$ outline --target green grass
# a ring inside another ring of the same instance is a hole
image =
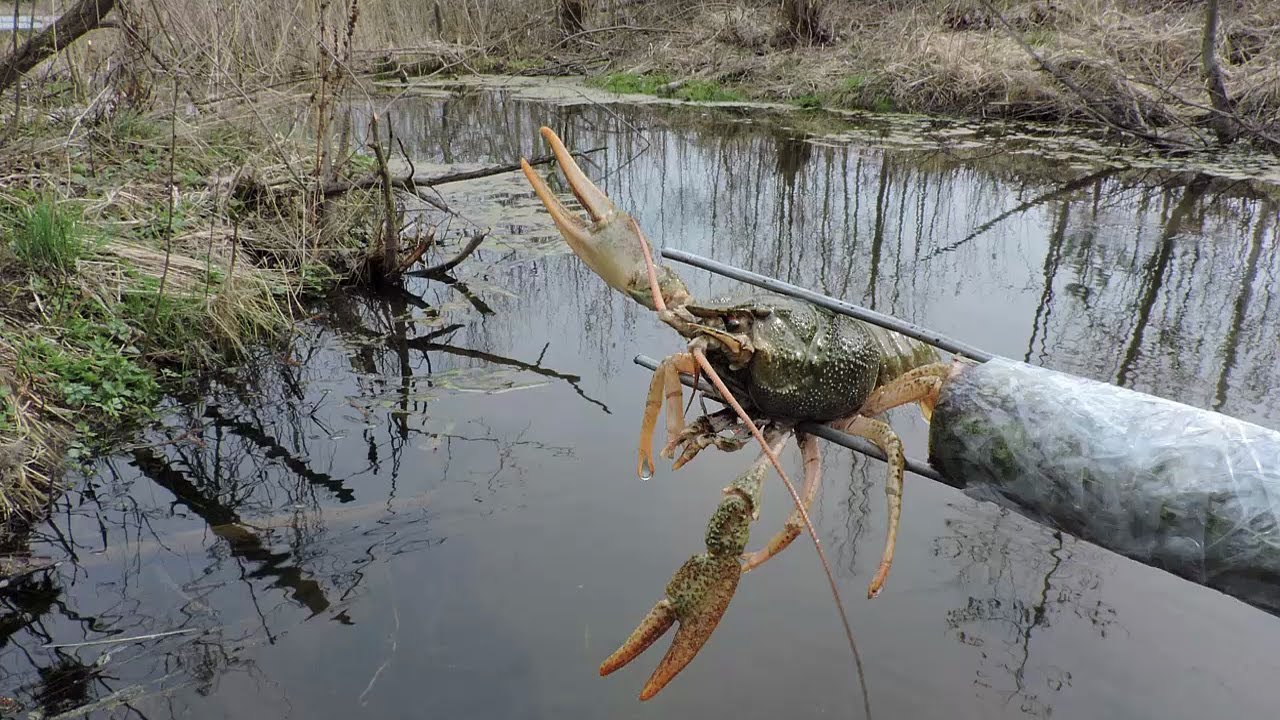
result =
[[[668,84],[672,81],[669,75],[663,74],[649,74],[616,73],[589,79],[587,84],[620,94],[638,94],[657,95],[662,87]]]
[[[824,103],[818,95],[814,94],[808,94],[794,97],[788,102],[800,108],[813,110],[822,108]]]
[[[872,84],[873,77],[867,73],[856,73],[845,78],[842,84],[843,90],[854,92],[860,91]]]
[[[1044,28],[1032,28],[1023,35],[1024,42],[1033,47],[1040,48],[1049,46],[1053,44],[1056,38],[1056,33],[1052,30]]]
[[[881,113],[894,112],[896,105],[891,96],[882,89],[877,87],[878,78],[873,74],[865,72],[858,72],[845,77],[833,94],[834,99],[837,103],[846,107],[859,108]]]
[[[15,392],[5,381],[0,381],[0,435],[12,434],[17,432],[17,409],[12,401]]]
[[[735,90],[729,89],[707,80],[691,80],[678,88],[674,93],[675,97],[685,100],[697,102],[725,102],[740,101],[744,99],[743,95]]]
[[[42,273],[51,272],[64,275],[73,271],[78,260],[87,254],[88,248],[77,212],[69,205],[50,196],[43,196],[26,205],[11,206],[0,210],[0,215],[11,239],[12,251],[31,270]]]
[[[704,79],[692,79],[680,85],[671,92],[665,88],[673,82],[673,77],[664,73],[635,74],[631,73],[615,73],[587,80],[589,85],[620,94],[638,94],[668,96],[691,102],[728,102],[745,100],[744,95],[738,91],[723,86],[713,81]]]

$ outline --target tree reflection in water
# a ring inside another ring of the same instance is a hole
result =
[[[1085,621],[1104,639],[1116,622],[1116,612],[1102,600],[1101,578],[1092,568],[1101,564],[1101,552],[1001,509],[972,518],[946,520],[948,534],[935,539],[933,553],[958,567],[957,579],[967,587],[990,588],[990,595],[971,596],[966,605],[946,613],[946,625],[958,642],[975,647],[981,659],[974,685],[999,694],[1005,704],[1016,702],[1024,714],[1040,718],[1052,715],[1052,695],[1071,685],[1071,669],[1052,662],[1053,654],[1039,653],[1033,662],[1032,645],[1038,633],[1063,616]],[[1078,621],[1071,628],[1082,627]]]
[[[286,353],[264,350],[231,373],[172,400],[163,423],[131,449],[101,462],[34,534],[36,552],[69,564],[28,576],[0,595],[0,675],[26,709],[53,713],[88,703],[116,703],[120,714],[143,714],[141,697],[167,717],[191,710],[191,696],[217,696],[223,683],[251,682],[253,702],[289,704],[281,669],[263,672],[250,649],[284,642],[307,622],[311,635],[360,622],[357,601],[388,590],[373,588],[397,556],[437,549],[467,520],[517,507],[552,480],[542,475],[547,458],[632,457],[635,440],[560,428],[557,410],[614,428],[617,397],[640,398],[648,382],[630,364],[635,351],[662,356],[682,344],[641,308],[623,301],[566,252],[520,176],[448,187],[450,202],[496,230],[456,277],[411,283],[404,292],[377,296],[346,290],[317,305]],[[497,92],[450,100],[404,98],[387,119],[420,166],[495,163],[540,153],[536,128],[548,123],[573,147],[607,146],[588,170],[659,244],[687,249],[944,330],[999,353],[1275,425],[1280,413],[1279,323],[1280,245],[1274,200],[1244,185],[1200,175],[1084,168],[1006,151],[974,161],[943,147],[900,150],[801,135],[786,118],[727,119],[705,109],[636,108],[516,101]],[[1118,623],[1089,548],[1006,514],[977,511],[950,519],[932,549],[972,596],[944,617],[950,635],[978,652],[977,686],[1032,715],[1048,717],[1057,694],[1073,683],[1069,661],[1036,645],[1045,630],[1069,617],[1106,638]],[[827,504],[839,514],[833,542],[840,565],[852,570],[874,513],[883,513],[883,465],[828,452]],[[703,273],[683,271],[696,295],[709,297],[733,286]],[[472,395],[537,398],[469,412],[456,399]],[[133,638],[182,629],[199,633],[68,649],[44,645]],[[545,408],[538,387],[563,389],[570,405]],[[621,517],[637,532],[653,532],[652,518]],[[902,543],[928,543],[905,526]],[[449,226],[441,241],[454,242],[462,229]],[[616,528],[594,528],[603,543]]]

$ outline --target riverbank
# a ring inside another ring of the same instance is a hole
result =
[[[193,121],[167,112],[123,109],[91,119],[93,107],[67,102],[27,113],[0,153],[7,174],[0,183],[0,229],[8,241],[0,245],[0,508],[0,522],[21,521],[37,514],[54,492],[65,462],[125,439],[153,416],[161,398],[258,349],[280,345],[299,317],[299,301],[347,279],[361,267],[373,222],[374,192],[346,193],[327,202],[321,213],[301,192],[256,196],[255,190],[306,172],[313,146],[234,115]],[[357,158],[352,168],[369,169]]]
[[[491,30],[502,42],[474,39],[484,58],[537,73],[574,73],[592,76],[604,87],[668,94],[689,99],[741,99],[789,102],[801,106],[1072,123],[1115,130],[1121,137],[1177,148],[1217,144],[1221,123],[1228,123],[1233,136],[1273,150],[1280,146],[1280,5],[1262,0],[1224,4],[1218,22],[1213,57],[1222,74],[1227,112],[1217,111],[1204,77],[1205,3],[1073,0],[987,3],[978,0],[926,3],[736,2],[710,4],[618,3],[584,11],[575,28],[559,29],[552,19],[513,38]],[[796,5],[815,9],[809,26],[787,14]],[[511,24],[534,24],[524,15],[512,13]]]

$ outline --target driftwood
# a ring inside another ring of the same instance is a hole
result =
[[[42,31],[31,38],[7,58],[0,63],[0,91],[7,89],[23,75],[85,34],[103,25],[103,18],[116,6],[116,0],[81,0]]]

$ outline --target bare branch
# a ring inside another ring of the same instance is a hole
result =
[[[0,64],[0,91],[5,90],[23,75],[85,34],[101,26],[104,17],[114,8],[116,0],[80,0],[77,4],[14,52]]]
[[[1186,147],[1188,143],[1166,138],[1136,127],[1098,109],[1106,106],[1095,99],[1062,70],[1042,56],[1026,42],[989,0],[982,0],[983,5],[999,21],[1006,35],[1021,47],[1036,62],[1040,69],[1066,88],[1081,101],[1083,110],[1108,127],[1143,140],[1158,148],[1167,149],[1175,145]]]
[[[415,192],[417,187],[432,187],[449,183],[477,179],[519,170],[521,165],[512,163],[434,176],[416,177],[412,175],[390,179],[391,186],[400,189]],[[340,181],[328,183],[322,193],[327,197],[352,191],[373,188],[382,184],[383,178],[378,174],[371,174],[352,181]],[[530,165],[547,164],[555,159],[553,155],[543,155],[530,161]],[[572,152],[572,156],[579,157],[605,150],[603,146],[583,151]]]
[[[421,270],[412,271],[404,274],[415,276],[427,276],[445,273],[454,268],[477,250],[487,236],[487,231],[477,231],[472,233],[470,240],[466,246],[453,258],[443,263]]]

